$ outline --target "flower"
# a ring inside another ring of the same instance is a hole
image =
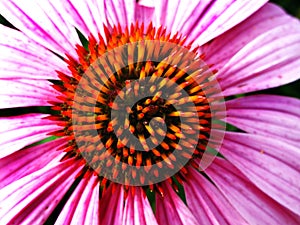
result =
[[[14,112],[11,116],[1,117],[0,184],[0,222],[4,224],[159,224],[299,224],[300,206],[300,151],[299,100],[288,97],[268,95],[251,95],[235,98],[239,95],[282,85],[298,79],[300,75],[300,23],[277,6],[264,0],[252,1],[81,1],[7,1],[0,2],[0,13],[18,29],[13,29],[1,25],[0,55],[0,90],[2,115]],[[221,123],[216,123],[215,119],[224,121],[238,129],[222,132]],[[226,97],[226,119],[223,109],[221,94]],[[202,164],[205,156],[214,156],[206,165]]]

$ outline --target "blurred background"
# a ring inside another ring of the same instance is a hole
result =
[[[255,93],[260,93],[273,94],[284,95],[293,97],[300,98],[300,80],[295,82],[294,82],[287,85],[276,88],[266,90]],[[269,2],[271,2],[275,3],[279,5],[283,8],[290,14],[300,19],[300,1],[298,0],[273,0]],[[0,14],[0,23],[5,25],[10,26],[9,22],[3,18]]]

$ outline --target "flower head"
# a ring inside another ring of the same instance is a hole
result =
[[[260,1],[138,1],[45,1],[24,2],[6,1],[0,3],[0,13],[18,29],[9,28],[1,25],[0,58],[1,113],[14,112],[11,116],[1,117],[0,166],[0,222],[6,224],[161,224],[297,224],[300,220],[299,195],[300,162],[299,139],[300,128],[298,124],[300,101],[292,98],[268,95],[238,95],[278,86],[298,79],[300,75],[300,23],[275,5]],[[226,129],[225,123],[235,126],[233,130]]]

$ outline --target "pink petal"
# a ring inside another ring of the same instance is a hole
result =
[[[201,1],[195,1],[191,0],[187,1],[182,1],[178,0],[170,1],[165,0],[161,1],[150,1],[145,0],[138,4],[148,7],[155,7],[155,11],[152,15],[152,20],[157,27],[161,25],[165,26],[168,31],[172,31],[172,33],[180,32],[181,34],[186,35],[189,41],[196,40],[196,44],[200,45],[204,44],[238,24],[247,18],[261,7],[267,2],[266,0],[252,1],[213,1],[209,0]],[[142,12],[137,11],[137,16],[138,14],[140,19]],[[143,10],[146,8],[137,8],[137,10],[141,9]],[[149,16],[151,15],[149,10],[148,12]]]
[[[165,193],[164,197],[157,195],[156,202],[156,217],[159,225],[160,224],[166,224],[187,225],[200,225],[200,224],[194,216],[192,212],[190,210],[184,203],[170,186],[168,183],[163,183],[162,187]],[[199,212],[195,212],[193,213],[197,213]]]
[[[209,5],[204,9],[200,18],[194,18],[193,22],[195,22],[195,27],[189,27],[189,40],[194,40],[199,45],[206,43],[216,37],[220,35],[233,27],[246,19],[250,16],[265,4],[267,3],[267,0],[260,0],[254,1],[250,0],[240,1],[231,0],[229,1],[211,1]],[[190,21],[187,22],[191,23]]]
[[[57,74],[54,70],[58,70],[62,72],[69,73],[66,64],[59,58],[48,50],[43,47],[35,42],[31,40],[22,33],[16,30],[0,25],[0,53],[1,51],[0,60],[1,61],[0,68],[0,79],[18,78],[41,79],[57,79]]]
[[[211,224],[247,224],[243,218],[236,210],[227,200],[222,194],[219,189],[214,186],[210,181],[194,169],[189,167],[188,175],[186,178],[186,183],[184,187],[187,203],[188,206],[192,212],[199,212],[194,214],[199,223],[208,225]]]
[[[285,84],[297,80],[300,76],[297,69],[300,65],[300,56],[298,52],[300,52],[300,24],[298,20],[290,17],[275,5],[267,5],[246,21],[232,30],[223,35],[218,39],[210,44],[211,47],[205,48],[201,51],[208,52],[207,63],[212,63],[216,64],[214,69],[219,69],[217,76],[225,96],[254,91],[273,87]],[[212,51],[218,52],[211,55],[209,52],[213,48],[220,49]],[[258,24],[257,21],[263,21]]]
[[[0,203],[0,219],[2,224],[43,224],[71,186],[74,181],[77,174],[82,168],[78,166],[78,162],[72,160],[65,161],[61,163],[54,163],[45,167],[40,170],[12,183],[1,190]]]
[[[79,29],[85,36],[89,36],[92,33],[94,37],[98,37],[98,32],[100,32],[104,38],[105,36],[103,25],[111,27],[117,26],[119,22],[123,28],[127,25],[129,25],[134,22],[134,11],[135,1],[133,0],[126,1],[122,0],[121,1],[111,0],[106,1],[102,0],[98,1],[97,0],[85,1],[68,0],[62,4],[58,0],[53,2],[54,5],[57,6],[57,10],[62,14],[67,15],[69,23],[73,26]]]
[[[111,184],[107,190],[104,194],[100,201],[100,224],[103,225],[108,225],[106,224],[115,225],[120,225],[120,220],[121,222],[123,217],[123,213],[124,193],[123,186],[118,184]]]
[[[98,183],[94,186],[93,190],[87,210],[85,219],[85,223],[91,225],[99,225],[100,223],[99,205],[99,188],[100,190]],[[95,179],[97,178],[92,178]]]
[[[0,96],[1,100],[0,104],[0,108],[9,108],[29,106],[47,106],[52,105],[47,102],[50,101],[54,101],[58,102],[59,100],[55,97],[61,95],[58,91],[51,87],[51,83],[46,80],[40,80],[18,79],[0,80]]]
[[[279,139],[250,134],[227,132],[224,139],[223,145],[220,151],[224,156],[238,168],[258,187],[264,192],[278,202],[297,214],[300,215],[300,164],[300,152],[298,147],[295,147]]]
[[[119,22],[122,27],[128,26],[132,23],[135,23],[136,21],[134,17],[135,11],[135,7],[136,1],[134,0],[105,0],[104,2],[105,14],[107,18],[109,23],[112,25],[117,25],[119,24]]]
[[[6,118],[0,118],[0,123],[1,125],[0,129],[0,133],[1,137],[0,142],[1,149],[0,150],[0,159],[11,154],[24,147],[33,143],[41,140],[46,137],[47,137],[47,133],[57,130],[60,130],[60,127],[58,126],[52,121],[44,119],[45,114],[27,114],[25,115],[8,117]]]
[[[226,102],[227,112],[227,116],[226,121],[231,124],[247,132],[271,137],[282,140],[296,146],[300,146],[300,100],[286,97],[267,95],[259,95],[255,96],[250,96],[236,99]]]
[[[275,5],[271,4],[267,4],[256,12],[250,17],[225,33],[217,37],[209,43],[205,44],[202,48],[202,52],[206,53],[206,58],[205,60],[207,64],[214,64],[213,69],[221,70],[228,61],[240,50],[249,42],[261,35],[267,32],[272,28],[286,24],[291,20],[291,17],[282,10],[282,9]],[[221,77],[224,75],[220,74],[217,76]]]
[[[52,163],[54,160],[59,161],[63,156],[61,151],[57,151],[59,147],[67,142],[66,138],[61,138],[56,140],[44,143],[36,146],[23,149],[15,152],[1,159],[0,160],[0,189],[16,180],[17,180],[34,172],[41,169],[49,163]]]
[[[90,176],[81,180],[79,184],[74,191],[61,212],[55,223],[56,224],[91,224],[89,225],[95,224],[99,224],[99,213],[98,209],[99,203],[99,181],[97,176],[90,175]],[[95,220],[90,220],[93,218]]]
[[[1,13],[4,17],[25,34],[30,38],[47,48],[63,56],[67,53],[75,57],[77,56],[74,47],[76,43],[80,43],[78,36],[75,29],[71,24],[67,22],[66,14],[61,14],[56,10],[57,6],[53,5],[51,1],[32,1],[28,2],[7,0],[8,1],[1,1],[0,6]],[[65,3],[59,2],[63,5]],[[61,5],[58,7],[62,7]]]
[[[211,166],[207,168],[206,172],[212,180],[216,186],[223,194],[234,208],[242,215],[249,224],[289,224],[294,225],[299,224],[299,217],[295,215],[285,208],[270,198],[260,190],[250,181],[237,169],[231,164],[227,161],[220,158],[216,158],[214,162]]]
[[[128,195],[125,201],[124,215],[122,224],[125,225],[157,225],[157,221],[156,220],[149,202],[142,188],[140,187],[133,187],[129,189]]]
[[[87,37],[92,33],[96,38],[98,33],[103,29],[103,24],[107,25],[106,18],[103,5],[103,1],[89,0],[91,1],[74,1],[70,0],[66,1],[62,4],[62,2],[58,0],[50,1],[55,7],[58,12],[62,15],[65,15],[65,19],[67,20],[71,27],[75,27]]]
[[[135,7],[135,19],[140,22],[142,22],[146,25],[147,25],[151,22],[155,23],[153,24],[157,27],[159,27],[159,22],[157,25],[156,22],[153,22],[155,9],[155,8],[151,1],[150,2],[150,4],[148,3],[149,1],[144,1],[142,0],[137,3]]]

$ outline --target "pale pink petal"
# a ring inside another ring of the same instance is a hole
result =
[[[0,79],[0,97],[1,99],[0,104],[0,108],[9,108],[29,106],[48,106],[52,105],[47,101],[54,101],[59,102],[56,96],[62,95],[52,87],[50,82],[46,80],[17,79]]]
[[[1,149],[0,150],[0,158],[2,158],[9,155],[26,146],[41,140],[47,137],[47,133],[62,129],[58,126],[54,122],[43,118],[46,114],[27,114],[25,115],[8,117],[4,118],[0,118],[0,122],[1,126],[0,129],[0,133],[1,137],[0,142]]]
[[[120,221],[122,221],[123,215],[124,193],[123,186],[118,184],[111,184],[100,200],[100,224],[103,225],[108,225],[106,224],[115,225],[120,225]]]
[[[58,70],[65,73],[69,73],[65,62],[45,48],[35,42],[31,40],[19,31],[0,25],[0,37],[1,35],[0,44],[0,62],[1,60],[0,69],[0,79],[18,78],[41,79],[57,79],[57,74],[54,70]]]
[[[76,1],[68,0],[63,2],[63,3],[59,0],[54,0],[50,2],[55,6],[55,8],[60,14],[64,15],[64,19],[68,21],[71,27],[75,28],[75,27],[87,37],[91,34],[93,34],[95,38],[99,32],[103,30],[103,24],[107,25],[105,11],[104,13],[103,1],[92,0],[88,1]]]
[[[104,0],[104,2],[105,14],[111,26],[120,24],[123,28],[127,25],[128,26],[132,23],[136,22],[134,17],[136,0]]]
[[[117,26],[119,22],[123,28],[127,25],[129,25],[134,22],[135,2],[134,0],[96,0],[84,1],[68,0],[62,4],[60,0],[54,0],[53,3],[61,14],[65,14],[67,19],[73,26],[77,28],[86,36],[93,34],[94,37],[98,38],[98,31],[104,38],[105,36],[103,25],[110,27]]]
[[[207,42],[220,35],[228,30],[246,19],[250,16],[265,4],[267,3],[267,0],[259,0],[255,1],[249,0],[239,1],[232,0],[228,1],[212,1],[203,11],[201,16],[197,18],[194,18],[195,26],[189,29],[188,40],[195,40],[196,44],[201,45]],[[188,20],[186,24],[191,23]]]
[[[198,45],[204,44],[238,24],[247,18],[261,7],[268,1],[264,0],[254,1],[249,0],[245,1],[214,1],[208,0],[202,1],[196,0],[182,1],[178,0],[170,1],[165,0],[157,1],[144,0],[137,4],[151,8],[151,7],[156,7],[151,18],[155,26],[163,25],[168,31],[172,31],[172,33],[180,32],[181,34],[186,35],[189,41],[195,40]],[[143,11],[137,12],[138,18],[142,18],[140,15],[144,12]],[[141,9],[143,10],[146,8],[137,8],[137,10]],[[148,12],[149,16],[151,15],[149,10]]]
[[[95,224],[99,224],[99,216],[98,212],[99,200],[99,196],[95,196],[95,194],[99,193],[99,182],[98,177],[90,174],[88,177],[82,179],[68,200],[56,221],[55,224],[75,224],[73,225],[82,224],[88,224],[90,225]],[[97,214],[88,215],[89,210]],[[87,216],[91,216],[96,220],[92,221],[90,220],[91,218]]]
[[[82,168],[78,166],[78,163],[72,159],[64,162],[54,163],[38,171],[12,183],[1,190],[0,201],[0,219],[2,224],[43,224],[63,197],[74,181],[75,177]]]
[[[206,54],[205,63],[213,65],[213,69],[221,70],[226,63],[240,50],[249,42],[268,31],[272,28],[283,25],[287,23],[291,20],[291,17],[282,10],[282,9],[275,5],[271,4],[267,4],[256,12],[250,17],[247,19],[223,34],[217,37],[210,42],[201,47],[201,51]],[[220,78],[223,74],[219,74]]]
[[[85,224],[94,225],[99,225],[100,223],[99,205],[99,188],[100,190],[99,184],[97,179],[97,184],[93,187],[93,191],[91,197],[87,210],[85,220]],[[95,179],[94,177],[93,179]]]
[[[300,215],[300,154],[299,147],[295,147],[279,139],[258,135],[233,132],[227,132],[224,138],[224,142],[220,151],[224,156],[238,168],[258,187],[264,192],[275,200],[295,213]]]
[[[193,214],[199,222],[201,224],[209,225],[210,224],[237,224],[241,225],[243,224],[247,224],[241,215],[237,211],[228,201],[223,195],[218,188],[213,185],[210,181],[194,169],[189,167],[188,173],[184,187],[187,203],[188,206],[192,212],[198,212]]]
[[[300,65],[300,22],[296,19],[292,18],[286,14],[276,6],[268,4],[257,13],[253,15],[250,19],[245,21],[240,25],[229,31],[202,49],[203,52],[207,53],[207,58],[206,62],[215,64],[214,69],[218,69],[217,77],[225,96],[254,91],[274,87],[288,83],[298,79],[300,75],[297,69]]]
[[[289,224],[294,225],[299,224],[300,218],[282,206],[262,192],[237,169],[234,166],[224,159],[216,158],[214,162],[205,171],[212,180],[216,186],[228,200],[231,204],[245,219],[250,224]],[[285,195],[284,191],[281,195]]]
[[[124,214],[122,225],[157,225],[157,221],[156,220],[149,202],[146,196],[146,195],[141,187],[131,187],[129,190],[128,195],[125,201]]]
[[[65,18],[66,14],[60,14],[56,9],[58,6],[54,6],[50,0],[36,1],[31,1],[27,2],[23,1],[16,1],[8,0],[0,2],[0,10],[2,15],[16,27],[30,38],[47,48],[63,56],[67,53],[75,57],[77,57],[74,47],[76,43],[81,43],[75,29]],[[60,3],[64,5],[64,2]]]
[[[138,2],[135,7],[135,19],[140,22],[142,22],[147,26],[151,22],[155,25],[153,26],[159,27],[159,23],[155,22],[154,18],[155,14],[154,15],[155,8],[152,2],[150,0],[150,4],[148,3],[149,1],[144,1],[142,0]]]
[[[188,225],[200,225],[200,224],[189,209],[175,192],[168,183],[164,183],[163,182],[162,187],[164,191],[164,195],[162,198],[161,196],[157,194],[156,201],[156,217],[159,225],[160,224],[165,224]],[[195,212],[193,213],[197,213],[199,212]]]
[[[257,134],[271,137],[282,140],[296,146],[300,146],[300,101],[297,99],[287,97],[267,95],[258,95],[254,96],[243,97],[226,102],[227,114],[226,121],[231,124],[249,133]]]
[[[59,139],[55,140],[41,144],[36,146],[23,149],[15,152],[5,157],[0,159],[0,189],[16,180],[17,180],[42,168],[55,160],[58,161],[62,158],[64,153],[57,149],[68,142],[64,137]]]

